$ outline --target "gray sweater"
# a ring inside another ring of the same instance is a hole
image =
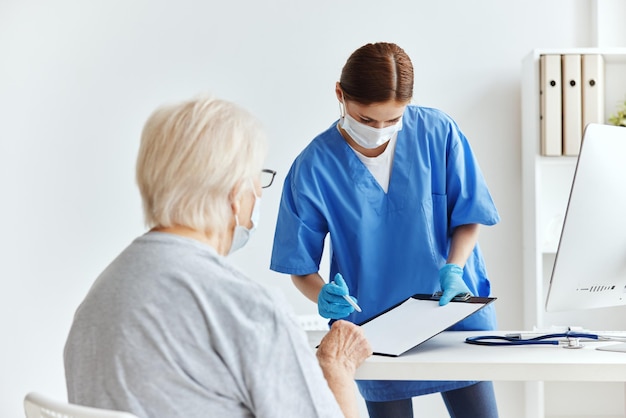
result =
[[[136,239],[100,275],[77,310],[65,347],[64,358],[69,402],[131,412],[142,418],[205,417],[339,417],[343,416],[326,382],[305,334],[298,326],[286,301],[266,288],[244,276],[210,247],[199,242],[170,234],[151,232]]]

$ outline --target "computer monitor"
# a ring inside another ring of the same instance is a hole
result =
[[[545,310],[550,312],[588,309],[626,305],[626,127],[591,124],[586,127],[576,167],[549,287]]]

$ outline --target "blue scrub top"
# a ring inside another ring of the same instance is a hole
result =
[[[362,313],[354,312],[346,319],[355,323],[361,323],[416,293],[432,293],[439,289],[438,270],[447,260],[452,232],[456,226],[475,223],[494,226],[499,220],[499,216],[467,139],[449,116],[436,109],[408,105],[403,116],[403,129],[398,133],[388,192],[384,191],[340,134],[335,123],[311,142],[295,160],[285,180],[278,216],[270,267],[274,271],[294,275],[304,275],[318,272],[326,235],[330,235],[330,278],[340,271],[362,309]],[[451,390],[468,385],[473,382],[419,381],[357,381],[359,388],[365,400],[378,401],[402,399],[422,394]],[[464,280],[474,295],[490,296],[490,285],[480,248],[477,244],[464,267]],[[492,330],[496,325],[493,303],[454,326],[453,330]]]

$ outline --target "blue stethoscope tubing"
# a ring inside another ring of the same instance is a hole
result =
[[[469,344],[491,346],[531,345],[559,345],[559,338],[564,338],[573,339],[580,338],[596,340],[602,339],[599,335],[595,334],[571,332],[566,332],[564,333],[557,333],[541,335],[536,337],[528,338],[523,338],[516,336],[482,335],[481,336],[467,337],[464,341]]]

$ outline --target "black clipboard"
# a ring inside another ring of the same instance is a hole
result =
[[[429,294],[416,294],[360,324],[375,354],[396,357],[419,345],[478,311],[494,301],[496,297],[470,297],[465,300],[454,300],[444,306],[439,306],[438,300]]]

